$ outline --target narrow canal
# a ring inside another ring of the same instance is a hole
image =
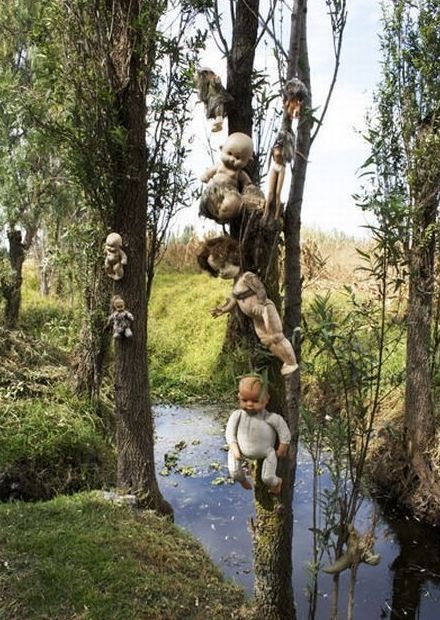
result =
[[[201,541],[209,554],[225,575],[241,584],[251,596],[253,588],[252,551],[248,523],[254,512],[252,492],[244,490],[239,484],[228,484],[223,422],[217,407],[189,408],[170,406],[159,406],[155,409],[156,423],[156,464],[161,491],[175,509],[175,521]],[[375,552],[382,556],[378,566],[360,565],[357,575],[354,616],[358,620],[373,620],[377,618],[434,620],[440,617],[440,537],[437,529],[424,527],[415,519],[384,512],[367,497],[363,502],[355,526],[362,532],[370,528],[372,513],[379,513],[376,531]],[[312,557],[312,463],[305,450],[300,449],[294,500],[294,580],[296,605],[299,620],[307,619],[308,615],[307,589],[310,584],[307,567]],[[332,587],[332,576],[321,571],[319,577],[319,591],[316,620],[328,619]],[[350,573],[346,570],[341,576],[339,600],[340,619],[345,617]],[[331,483],[322,473],[321,490]]]

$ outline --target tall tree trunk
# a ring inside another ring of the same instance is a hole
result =
[[[100,392],[104,371],[104,364],[110,342],[110,336],[106,328],[107,321],[110,310],[111,280],[104,274],[102,252],[94,260],[93,271],[90,275],[90,281],[86,288],[85,294],[86,306],[86,312],[81,329],[80,343],[72,357],[72,364],[74,387],[76,393],[87,396],[93,402],[99,414]]]
[[[154,463],[153,426],[148,377],[146,342],[146,212],[147,196],[145,124],[146,108],[145,98],[147,78],[144,62],[146,53],[149,68],[153,67],[154,45],[157,23],[165,4],[161,2],[149,2],[147,6],[143,0],[118,0],[114,15],[115,53],[111,61],[116,67],[116,81],[127,58],[131,58],[126,68],[125,83],[116,91],[120,124],[125,130],[126,140],[124,152],[119,154],[118,168],[119,173],[115,188],[115,229],[122,237],[128,260],[123,278],[115,283],[115,291],[125,300],[126,308],[134,314],[133,337],[129,339],[123,338],[116,342],[115,367],[115,387],[118,461],[117,472],[118,487],[122,490],[134,492],[143,499],[143,504],[164,514],[172,514],[172,508],[162,497],[157,482]],[[139,14],[142,9],[148,11],[148,42],[143,54],[140,38],[146,36],[140,31]]]
[[[431,466],[429,452],[435,438],[435,423],[432,388],[432,319],[435,278],[434,267],[435,262],[437,213],[440,190],[440,177],[438,171],[438,162],[432,158],[432,146],[438,133],[439,121],[432,117],[431,121],[421,123],[417,132],[415,150],[418,155],[412,180],[412,191],[414,202],[412,244],[409,257],[409,280],[407,336],[405,408],[405,434],[409,468],[409,476],[415,484],[414,489],[415,495],[414,504],[428,519],[437,524],[440,522],[440,479]]]
[[[5,310],[5,324],[7,329],[15,329],[18,322],[21,304],[21,291],[23,279],[22,274],[22,270],[25,257],[25,247],[22,241],[22,233],[18,230],[12,229],[7,232],[9,247],[9,258],[12,269],[14,273],[14,279],[12,284],[5,292],[6,301]]]

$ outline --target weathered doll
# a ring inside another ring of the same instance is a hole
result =
[[[266,218],[269,214],[269,210],[275,198],[275,210],[274,217],[276,220],[280,217],[281,211],[281,191],[284,183],[286,164],[293,159],[294,151],[294,136],[291,131],[285,130],[280,132],[271,151],[272,159],[268,177],[268,186],[264,217]]]
[[[212,132],[217,132],[222,130],[223,126],[223,120],[226,114],[225,109],[225,105],[231,102],[233,98],[226,90],[221,83],[220,77],[213,71],[209,68],[204,67],[197,71],[197,83],[199,99],[204,103],[206,117],[210,120]]]
[[[133,334],[131,327],[134,320],[133,315],[125,309],[125,301],[119,296],[114,296],[112,299],[112,306],[113,312],[108,318],[107,326],[113,328],[113,338],[118,339],[125,337],[126,338],[132,338]]]
[[[250,178],[244,169],[253,157],[253,146],[252,139],[245,134],[237,132],[228,136],[220,151],[220,161],[218,165],[207,170],[201,177],[201,181],[208,184],[202,195],[200,203],[200,214],[214,220],[219,223],[225,223],[239,216],[243,208],[264,208],[265,200],[261,191],[253,185]]]
[[[124,272],[124,267],[127,263],[127,257],[122,248],[123,243],[122,241],[122,237],[117,233],[112,232],[107,236],[105,244],[105,250],[106,254],[105,261],[105,269],[108,276],[116,281],[122,279]]]
[[[351,523],[348,527],[348,535],[346,551],[335,561],[333,565],[323,568],[323,571],[329,574],[339,574],[345,570],[361,563],[365,563],[374,566],[380,562],[381,556],[373,553],[374,536],[370,531],[361,536]]]
[[[292,78],[285,83],[283,90],[283,104],[285,112],[290,121],[299,117],[302,106],[308,95],[308,91],[303,82],[296,78]]]
[[[232,311],[234,307],[238,305],[239,309],[252,320],[256,333],[262,344],[268,348],[272,354],[283,362],[281,373],[285,375],[292,373],[298,368],[295,354],[292,345],[283,333],[281,319],[273,302],[267,296],[265,288],[258,276],[251,272],[241,272],[238,242],[230,237],[217,237],[205,241],[198,256],[200,266],[214,276],[219,276],[224,279],[232,279],[234,283],[231,296],[224,305],[215,308],[210,312],[215,318]]]
[[[237,481],[246,489],[253,488],[245,473],[243,459],[263,459],[262,470],[262,481],[268,488],[269,492],[276,495],[280,493],[283,480],[276,475],[278,457],[283,457],[287,455],[291,438],[291,433],[284,419],[279,414],[267,412],[266,407],[269,400],[267,388],[257,375],[245,377],[240,380],[238,395],[240,408],[232,413],[228,420],[226,428],[226,440],[229,446],[228,459],[228,467],[231,478]],[[275,451],[275,446],[278,441],[278,447]]]

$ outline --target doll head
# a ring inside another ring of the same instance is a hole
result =
[[[207,271],[214,277],[233,278],[240,273],[240,255],[238,242],[230,237],[222,236],[205,240],[197,257],[198,262],[201,268]]]
[[[110,251],[114,251],[118,250],[122,248],[122,237],[117,233],[112,232],[108,235],[106,239],[105,246],[106,244],[106,250]]]
[[[125,303],[123,299],[119,296],[114,296],[111,303],[113,310],[117,312],[123,312],[125,309]]]
[[[250,137],[243,133],[236,132],[229,135],[221,149],[221,161],[226,167],[235,170],[243,170],[252,158],[253,154],[253,143]]]
[[[266,408],[269,398],[267,387],[259,375],[250,375],[242,378],[239,383],[238,395],[240,408],[250,414],[259,412]]]

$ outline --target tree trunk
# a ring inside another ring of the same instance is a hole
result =
[[[110,311],[111,281],[104,273],[102,255],[94,261],[94,273],[90,273],[90,282],[85,291],[86,305],[86,311],[81,330],[80,343],[73,355],[72,364],[74,387],[76,394],[85,395],[92,400],[99,414],[100,390],[104,372],[104,364],[110,342],[110,335],[106,328],[107,321]]]
[[[437,161],[432,159],[432,149],[433,139],[438,133],[438,122],[434,119],[430,122],[420,124],[416,137],[415,153],[419,154],[412,177],[412,191],[414,202],[412,244],[409,257],[409,281],[407,335],[405,403],[405,436],[409,467],[408,476],[413,485],[414,496],[411,500],[417,511],[436,524],[440,523],[440,480],[432,467],[429,452],[435,438],[435,419],[432,389],[432,320],[435,279],[435,265],[437,213],[440,184]]]
[[[22,234],[20,230],[10,229],[7,234],[9,243],[9,258],[12,269],[14,273],[14,280],[12,284],[5,292],[6,301],[5,310],[5,324],[7,329],[16,329],[19,317],[21,302],[21,289],[23,280],[22,273],[22,269],[25,258],[25,247],[22,241]]]
[[[145,505],[164,514],[172,514],[172,508],[162,497],[157,482],[154,463],[153,426],[148,377],[146,342],[146,213],[147,195],[145,125],[146,108],[145,93],[147,79],[142,46],[139,41],[143,35],[138,24],[138,16],[141,9],[147,7],[149,38],[144,52],[148,53],[147,66],[152,67],[156,26],[165,3],[159,2],[144,4],[143,0],[119,0],[114,17],[115,54],[111,59],[118,70],[130,57],[126,82],[117,92],[119,122],[126,132],[125,147],[117,160],[118,178],[114,186],[115,198],[115,229],[122,237],[128,260],[124,270],[124,277],[115,283],[115,292],[123,298],[127,309],[134,315],[133,338],[121,338],[115,344],[115,397],[116,403],[118,460],[117,473],[118,486],[121,490],[136,493]],[[126,23],[131,23],[131,30],[127,31]],[[118,46],[119,41],[124,43],[123,49]]]

